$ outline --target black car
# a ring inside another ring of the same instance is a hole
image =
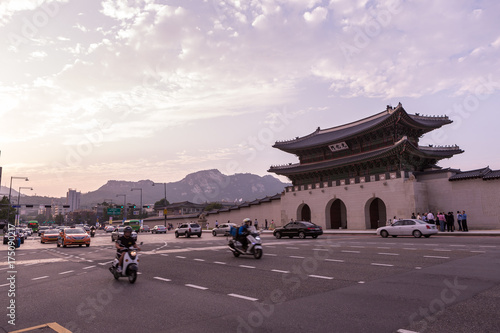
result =
[[[290,238],[297,236],[302,239],[306,238],[308,236],[312,236],[312,238],[316,238],[323,233],[322,227],[310,222],[304,221],[295,221],[287,224],[283,227],[275,229],[273,234],[278,240],[282,237],[288,236]]]

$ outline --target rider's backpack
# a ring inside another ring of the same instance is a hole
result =
[[[238,228],[237,228],[233,226],[230,227],[230,232],[231,236],[236,237],[238,234]]]

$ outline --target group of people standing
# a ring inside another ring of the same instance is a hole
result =
[[[417,213],[417,217],[413,212],[412,217],[431,224],[435,224],[438,225],[441,232],[448,231],[446,232],[451,232],[455,231],[455,224],[454,226],[455,218],[453,212],[443,213],[445,212],[438,212],[436,216],[430,211],[423,214]],[[456,219],[458,224],[458,231],[468,232],[467,215],[465,211],[457,211],[456,215]]]

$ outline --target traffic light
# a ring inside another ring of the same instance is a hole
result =
[[[134,209],[137,207],[134,205],[130,205],[129,208]]]
[[[122,209],[125,207],[123,205],[119,207]]]
[[[63,208],[70,208],[70,205],[63,205]]]
[[[143,208],[150,208],[150,206],[148,205],[144,205]]]

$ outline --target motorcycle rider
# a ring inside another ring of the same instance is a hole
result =
[[[93,236],[94,235],[96,230],[95,226],[91,226],[90,229],[91,236]]]
[[[120,254],[119,263],[117,270],[120,274],[123,266],[123,261],[124,255],[128,248],[132,246],[136,249],[140,251],[140,249],[137,245],[135,240],[131,237],[132,231],[132,227],[128,226],[123,229],[125,230],[124,231],[123,236],[119,237],[116,242],[115,245],[117,249],[117,253]]]
[[[242,244],[242,248],[246,251],[248,246],[248,243],[246,235],[250,232],[249,229],[250,229],[252,224],[252,220],[249,218],[245,218],[243,221],[244,224],[239,228],[237,240]]]

